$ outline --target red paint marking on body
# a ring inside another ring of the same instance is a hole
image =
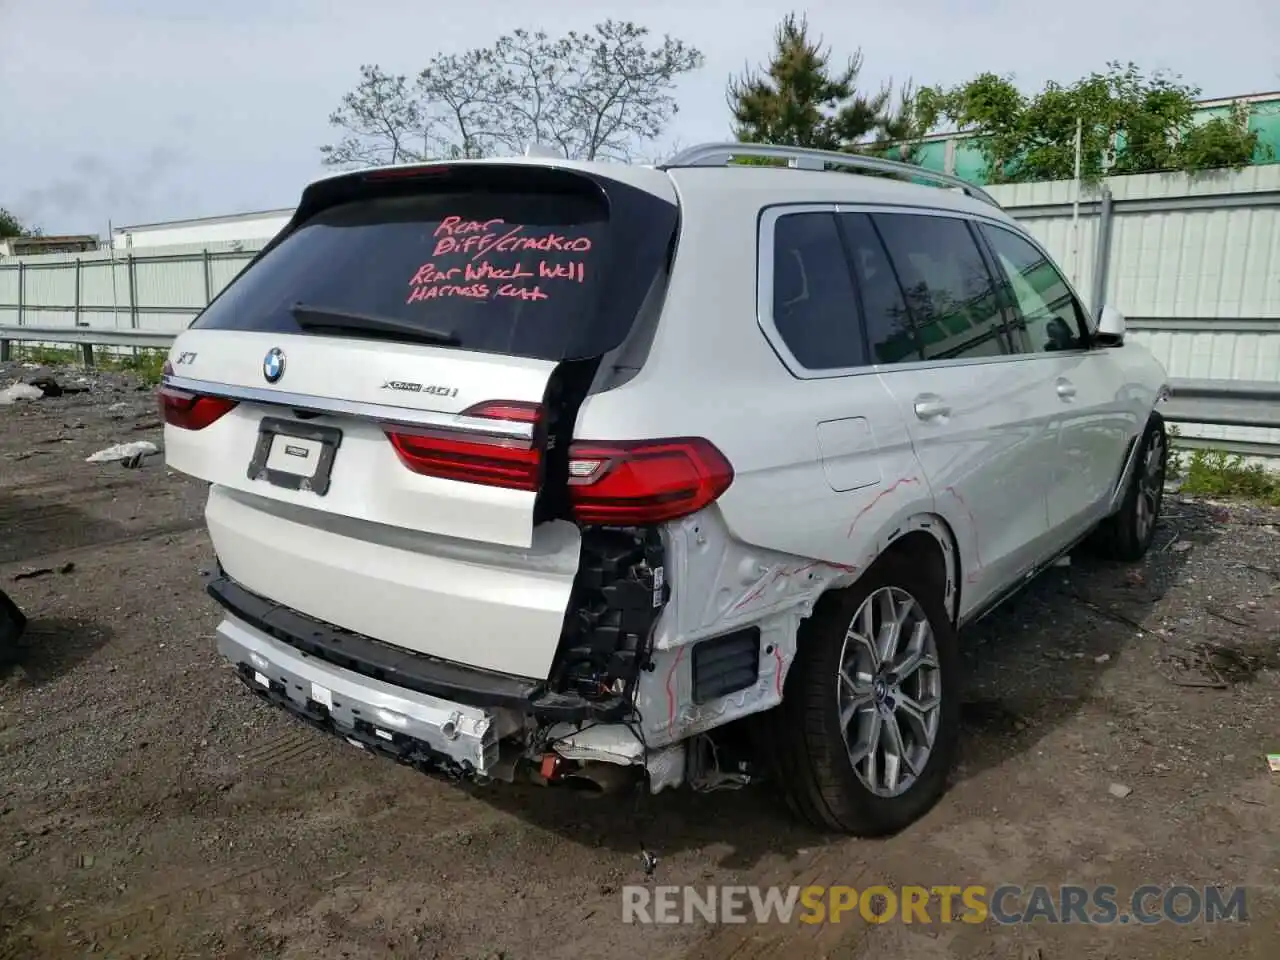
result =
[[[785,567],[775,572],[771,579],[761,582],[731,608],[731,612],[736,611],[756,599],[775,583],[784,577],[791,578],[798,576],[818,567],[826,567],[846,573],[856,573],[859,568],[855,565],[844,564],[826,561],[812,561],[792,571],[788,571]]]
[[[896,481],[889,487],[881,492],[868,504],[862,508],[852,521],[848,530],[847,537],[851,537],[857,524],[863,516],[879,503],[883,498],[891,494],[904,484],[920,482],[917,477],[905,477]]]
[[[682,659],[686,648],[682,647],[677,653],[676,657],[666,679],[665,686],[668,702],[668,723],[669,727],[674,727],[675,711],[675,694],[672,688],[672,681]]]
[[[785,570],[775,571],[773,576],[767,580],[763,580],[735,605],[733,609],[735,611],[756,599],[783,574]]]
[[[738,602],[732,609],[736,611],[758,597],[769,584],[763,582],[758,585]]]
[[[775,688],[780,700],[782,696],[783,670],[783,663],[781,651],[779,646],[775,646],[774,653],[776,663],[775,682]]]

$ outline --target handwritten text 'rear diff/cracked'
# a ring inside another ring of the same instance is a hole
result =
[[[453,254],[470,254],[473,261],[494,253],[540,252],[545,253],[586,253],[592,249],[592,240],[587,237],[551,232],[541,235],[529,235],[525,224],[511,224],[501,219],[482,221],[469,221],[452,216],[445,218],[432,234],[436,242],[432,256],[437,257]]]

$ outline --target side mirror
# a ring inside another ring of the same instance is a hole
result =
[[[1121,346],[1124,342],[1126,325],[1123,313],[1110,305],[1105,305],[1102,309],[1096,333],[1098,342],[1106,346]]]

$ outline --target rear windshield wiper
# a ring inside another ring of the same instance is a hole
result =
[[[364,314],[338,308],[313,305],[297,302],[289,310],[303,330],[320,330],[349,331],[355,333],[382,333],[432,344],[451,346],[461,345],[461,341],[454,332],[436,329],[405,319]]]

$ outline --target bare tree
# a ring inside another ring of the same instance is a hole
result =
[[[688,146],[682,139],[677,137],[664,146],[655,150],[649,150],[640,156],[639,161],[644,164],[654,166],[661,165],[677,154],[685,150]]]
[[[676,79],[704,64],[702,52],[668,35],[653,46],[647,29],[633,23],[606,20],[584,34],[573,31],[556,39],[542,31],[514,30],[490,46],[458,54],[436,55],[418,75],[411,90],[405,77],[389,76],[376,66],[362,67],[362,81],[329,120],[347,134],[336,146],[321,147],[326,163],[338,165],[386,163],[430,157],[464,158],[504,153],[520,154],[531,141],[555,148],[567,158],[630,160],[647,144],[658,138],[679,109],[673,94]]]
[[[517,31],[500,39],[493,50],[493,78],[499,101],[508,105],[508,111],[494,117],[504,128],[499,139],[506,148],[517,150],[530,139],[556,148],[569,158],[631,160],[640,146],[657,138],[679,110],[672,92],[677,78],[703,65],[702,52],[666,35],[657,47],[648,46],[649,30],[633,23],[607,20],[588,33],[572,32],[556,40],[541,32]]]
[[[416,88],[422,107],[425,138],[429,155],[449,159],[465,159],[482,157],[496,152],[502,142],[502,124],[495,124],[494,118],[501,115],[505,105],[497,98],[493,80],[494,51],[490,49],[475,49],[460,55],[439,55],[417,75]]]
[[[424,145],[424,128],[422,107],[409,88],[407,76],[386,74],[378,65],[361,65],[361,81],[355,90],[343,95],[340,107],[330,115],[328,123],[345,131],[345,136],[336,144],[320,147],[325,163],[331,165],[381,165],[422,159],[423,153],[418,147]]]

